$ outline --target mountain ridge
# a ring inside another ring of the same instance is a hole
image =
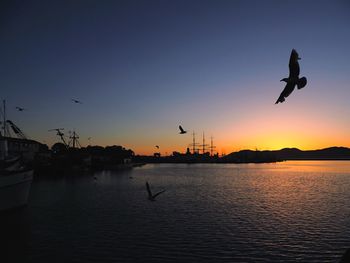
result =
[[[334,146],[315,150],[301,150],[297,148],[285,148],[278,150],[262,150],[264,151],[242,150],[237,152],[233,152],[223,157],[222,158],[224,162],[260,162],[273,161],[296,160],[350,160],[350,148],[339,146]]]

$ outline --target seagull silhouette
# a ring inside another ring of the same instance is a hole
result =
[[[179,125],[180,133],[180,134],[184,134],[188,132],[184,130],[181,125]]]
[[[16,106],[16,108],[18,111],[22,111],[26,110],[26,109]]]
[[[148,182],[146,182],[146,187],[148,194],[148,199],[151,201],[155,201],[155,198],[162,193],[166,191],[164,190],[163,190],[153,195],[152,193]]]
[[[158,149],[159,149],[159,146],[158,145],[154,146]]]
[[[82,104],[82,102],[78,100],[74,99],[70,99],[75,103],[80,104]]]
[[[286,85],[284,89],[275,103],[276,104],[284,102],[286,97],[287,97],[292,93],[295,88],[296,85],[298,89],[304,88],[307,83],[307,81],[306,77],[299,78],[299,76],[300,70],[298,61],[300,58],[296,50],[294,49],[293,49],[290,56],[289,65],[289,77],[287,78],[282,78],[284,79],[280,80],[286,82]]]

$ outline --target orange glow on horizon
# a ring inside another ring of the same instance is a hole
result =
[[[318,115],[317,109],[313,108],[308,112],[289,108],[289,104],[283,107],[277,109],[273,106],[259,110],[241,113],[237,118],[215,118],[215,116],[206,116],[205,120],[199,124],[204,126],[192,127],[196,132],[196,142],[202,145],[202,133],[197,131],[205,130],[205,143],[210,145],[210,136],[214,135],[214,143],[216,150],[220,155],[247,149],[254,150],[279,150],[285,148],[297,148],[301,150],[313,150],[336,146],[350,147],[349,133],[350,127],[348,123],[340,121],[333,116]],[[174,151],[182,153],[185,153],[188,147],[192,153],[191,142],[192,144],[192,130],[188,129],[188,133],[183,135],[178,134],[177,126],[166,123],[158,129],[154,131],[153,125],[146,126],[141,129],[137,127],[131,130],[117,131],[118,126],[114,135],[107,131],[97,134],[92,134],[91,145],[99,145],[103,146],[114,145],[120,145],[125,148],[133,150],[137,155],[152,155],[156,152],[160,152],[162,156],[171,155]],[[50,146],[59,140],[54,135],[48,134],[46,140]],[[87,146],[90,142],[81,140],[81,146]],[[80,138],[89,137],[81,134]],[[159,150],[155,147],[157,145],[161,146]]]
[[[214,144],[216,147],[214,152],[220,155],[224,154],[228,154],[242,150],[279,150],[285,148],[297,148],[301,150],[313,150],[336,146],[350,147],[350,142],[346,140],[346,136],[339,136],[331,140],[326,138],[330,135],[328,134],[313,136],[309,134],[298,135],[291,132],[282,134],[277,133],[267,134],[262,133],[254,136],[249,134],[238,136],[222,136],[214,138]],[[111,138],[107,138],[103,140],[98,140],[96,139],[91,142],[91,145],[109,146],[114,145],[120,145],[127,149],[130,149],[134,151],[136,155],[152,155],[156,152],[160,152],[162,156],[168,156],[175,152],[185,153],[188,147],[192,154],[192,148],[189,146],[192,141],[190,136],[188,136],[179,140],[168,138],[163,138],[157,142],[153,139],[143,141],[131,138],[127,140],[120,140],[116,141]],[[89,143],[81,141],[81,146],[86,147]],[[54,140],[49,143],[50,147],[59,140]],[[210,138],[206,138],[206,143],[210,144]],[[159,151],[154,145],[160,145]],[[229,140],[226,138],[234,138],[234,139]],[[201,147],[199,152],[202,153]]]
[[[216,149],[215,153],[219,153],[220,157],[223,154],[228,154],[242,150],[256,150],[256,149],[261,151],[266,150],[279,150],[285,148],[297,148],[301,150],[314,150],[326,148],[335,146],[350,147],[349,143],[345,141],[338,141],[335,143],[324,141],[316,139],[312,141],[305,139],[291,138],[287,141],[283,138],[271,138],[269,139],[265,138],[261,142],[261,138],[257,138],[244,141],[243,139],[241,143],[230,143],[226,142],[215,143]],[[187,145],[183,146],[179,145],[178,147],[170,147],[162,146],[159,151],[162,156],[169,156],[175,151],[182,153],[186,153]],[[130,146],[130,148],[134,150],[135,154],[142,155],[153,155],[153,153],[158,152],[157,149],[151,149],[148,147],[137,147],[135,144],[135,147]],[[198,152],[202,153],[201,148]],[[190,148],[191,154],[192,152],[192,148]],[[211,152],[208,149],[207,152]]]

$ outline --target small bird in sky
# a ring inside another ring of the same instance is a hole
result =
[[[18,111],[22,111],[26,110],[26,109],[16,106],[16,108]]]
[[[293,91],[296,85],[298,89],[300,89],[306,86],[307,82],[307,81],[306,77],[299,78],[300,70],[298,60],[300,60],[300,58],[296,50],[294,49],[293,49],[290,56],[289,65],[289,76],[288,78],[284,78],[280,81],[282,81],[286,82],[286,85],[275,104],[281,103],[285,101],[285,98],[289,96]]]
[[[180,134],[184,134],[188,132],[184,130],[181,125],[179,125],[180,133]]]
[[[166,191],[164,190],[163,190],[153,195],[151,191],[150,186],[148,182],[146,182],[146,187],[148,194],[148,199],[151,201],[155,201],[155,198],[162,193]]]
[[[159,146],[158,145],[154,146],[158,149],[159,149]]]
[[[78,100],[74,99],[70,99],[75,103],[80,104],[82,104],[82,102]]]

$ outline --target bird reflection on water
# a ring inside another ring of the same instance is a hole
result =
[[[74,262],[145,262],[145,258],[150,262],[295,262],[297,258],[301,262],[338,262],[350,244],[350,224],[347,207],[350,202],[350,162],[322,162],[286,162],[274,164],[163,164],[147,165],[131,170],[116,172],[101,172],[94,174],[98,179],[98,184],[89,176],[78,176],[50,179],[37,179],[33,183],[29,204],[17,220],[0,217],[2,229],[16,230],[14,240],[8,249],[12,247],[13,257],[26,257],[20,262]],[[157,202],[149,202],[145,197],[145,181],[150,182],[150,187],[161,186],[171,193],[162,198]],[[1,234],[0,242],[7,242]],[[8,230],[6,239],[12,236]]]

